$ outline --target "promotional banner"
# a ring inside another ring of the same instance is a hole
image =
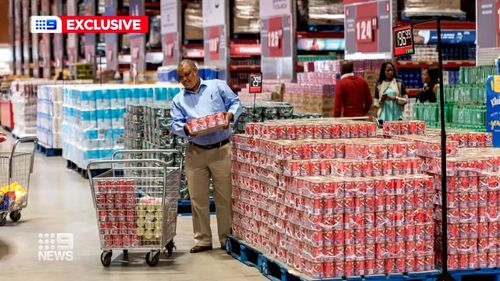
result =
[[[260,1],[261,35],[261,47],[262,51],[261,60],[262,73],[264,79],[274,79],[293,80],[295,75],[295,23],[293,16],[294,6],[292,0],[276,0],[274,1]]]
[[[62,71],[62,70],[64,66],[64,51],[63,38],[63,34],[54,34],[53,40],[54,52],[54,58],[56,71]],[[52,15],[61,16],[63,16],[63,5],[62,0],[54,0],[53,4]]]
[[[476,40],[476,31],[457,31],[443,30],[441,36],[442,44],[448,45],[457,44],[468,45],[475,44]],[[437,45],[437,31],[431,30],[415,30],[413,31],[415,43],[420,44],[426,44]]]
[[[85,53],[85,61],[88,63],[95,63],[96,47],[96,34],[92,33],[87,33],[84,37],[85,42],[84,47],[85,45],[84,55]],[[84,15],[89,16],[94,16],[96,11],[96,0],[85,0],[84,5],[85,9],[84,10]]]
[[[180,41],[182,37],[181,32],[179,28],[181,5],[179,0],[161,0],[161,27],[162,41],[163,61],[163,65],[177,65],[181,59],[180,50]]]
[[[477,65],[487,65],[492,63],[497,58],[500,51],[500,0],[476,0],[476,20],[477,42],[477,57],[476,55]]]
[[[146,68],[145,51],[145,46],[146,42],[144,34],[130,34],[130,45],[131,63],[130,68],[131,76],[134,81],[136,79],[142,82]],[[144,9],[144,0],[130,0],[129,3],[130,6],[129,11],[129,16],[143,16],[145,12]]]
[[[76,63],[78,60],[78,35],[76,34],[68,34],[67,39],[67,47],[68,59],[70,63]],[[70,16],[76,16],[77,14],[77,3],[76,5],[77,0],[68,0],[67,3],[67,15]],[[38,0],[34,0],[32,1],[36,1]]]
[[[345,22],[345,37],[346,43],[345,55],[346,59],[351,60],[378,59],[392,59],[392,25],[392,4],[390,0],[344,0]]]
[[[314,51],[341,51],[345,49],[345,40],[342,38],[299,38],[297,41],[297,50]]]
[[[105,52],[106,56],[106,69],[112,71],[117,71],[119,67],[118,64],[118,34],[114,33],[105,33],[105,40],[106,48]],[[105,7],[104,16],[115,16],[117,8],[117,0],[105,0]]]
[[[47,78],[50,79],[52,74],[52,57],[51,59],[52,49],[51,34],[42,34],[41,47],[41,61],[40,66],[43,70],[43,78]],[[50,15],[50,0],[41,0],[41,15],[47,16]]]
[[[32,43],[31,50],[32,54],[33,74],[34,78],[39,78],[40,76],[39,60],[40,56],[40,51],[39,47],[40,41],[40,35],[35,33],[34,32],[31,36]],[[31,14],[34,15],[39,15],[39,0],[31,0]]]
[[[486,120],[487,122],[486,127],[488,132],[492,132],[493,136],[493,146],[499,148],[500,148],[500,76],[498,75],[488,77],[486,88],[487,92],[486,105],[487,112],[486,113]]]
[[[229,12],[228,9],[229,5],[228,0],[203,0],[203,16],[204,38],[204,64],[209,67],[215,67],[218,71],[218,79],[224,80],[228,80],[227,68],[228,70],[229,52],[229,43],[227,38],[228,34],[228,16]]]
[[[30,0],[22,0],[23,14],[22,23],[23,21],[23,59],[24,63],[23,68],[23,74],[26,75],[31,75],[30,67],[31,57],[31,52],[30,45],[31,39],[30,34],[30,30],[25,27],[29,26],[29,18],[30,4]]]

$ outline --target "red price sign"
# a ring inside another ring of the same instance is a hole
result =
[[[209,52],[212,53],[218,53],[219,49],[219,38],[217,37],[215,38],[213,38],[209,39]]]
[[[283,17],[275,17],[268,20],[269,28],[267,38],[267,45],[269,52],[270,57],[283,57]]]
[[[390,0],[344,0],[345,28],[345,51],[346,59],[379,59],[392,57],[392,51],[391,47],[392,37],[392,5]]]
[[[220,30],[220,26],[209,27],[208,54],[210,60],[212,60],[217,61],[221,59],[220,51],[221,35]]]
[[[395,27],[394,30],[394,54],[395,56],[399,56],[413,54],[414,52],[414,46],[413,33],[411,25],[406,25],[408,26]]]
[[[165,56],[169,57],[169,58],[173,57],[174,51],[174,45],[173,43],[169,43],[165,45]]]
[[[377,18],[375,17],[373,18],[358,18],[356,21],[356,40],[361,43],[368,42],[373,42],[375,36],[374,32],[377,28]]]

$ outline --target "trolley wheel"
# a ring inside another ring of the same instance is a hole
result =
[[[123,253],[124,258],[128,258],[128,251],[129,250],[125,249],[124,248]]]
[[[101,254],[101,262],[104,267],[108,267],[111,263],[112,256],[112,252],[110,251],[103,251]]]
[[[173,249],[176,248],[175,245],[174,241],[172,239],[166,246],[168,256],[170,257],[172,254],[173,253]]]
[[[146,263],[150,266],[155,266],[159,263],[159,259],[160,253],[159,251],[151,251],[146,254]]]
[[[21,216],[21,212],[18,210],[11,212],[9,216],[10,216],[10,219],[14,222],[16,222],[20,220]]]
[[[7,219],[5,214],[0,214],[0,226],[5,226],[7,222]]]
[[[225,245],[225,249],[228,254],[231,254],[232,250],[232,244],[230,239],[228,238],[226,238]]]

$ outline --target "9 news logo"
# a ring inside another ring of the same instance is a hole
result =
[[[32,16],[31,19],[31,33],[61,33],[62,31],[62,22],[60,18],[56,16]]]
[[[149,21],[147,16],[31,16],[31,33],[147,33],[149,29]]]

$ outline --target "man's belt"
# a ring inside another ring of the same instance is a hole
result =
[[[191,142],[189,143],[197,147],[205,149],[210,150],[210,149],[219,148],[229,143],[231,141],[228,139],[226,139],[222,141],[214,144],[207,145],[203,145],[197,144],[193,142]]]

